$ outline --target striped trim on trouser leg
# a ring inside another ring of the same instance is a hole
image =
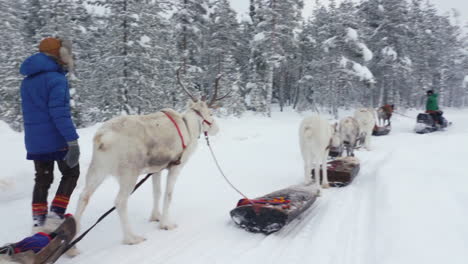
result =
[[[69,201],[69,197],[62,195],[56,195],[53,201],[52,200],[51,212],[55,212],[57,215],[62,216],[63,216],[67,208]]]
[[[33,203],[32,205],[32,209],[34,225],[37,226],[41,226],[44,224],[46,216],[48,211],[48,207],[47,203]]]

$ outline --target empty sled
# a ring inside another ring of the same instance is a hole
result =
[[[391,130],[391,126],[390,125],[382,126],[382,127],[375,125],[372,134],[374,136],[380,136],[387,135],[389,134]]]
[[[327,163],[327,174],[330,186],[335,187],[342,187],[350,184],[359,172],[360,168],[360,163],[358,159],[354,157],[342,157],[331,161]],[[314,172],[312,170],[312,176],[314,176]],[[322,173],[320,175],[322,178]]]

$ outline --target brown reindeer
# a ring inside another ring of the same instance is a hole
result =
[[[379,125],[391,125],[391,121],[390,121],[392,114],[394,110],[395,109],[393,104],[386,104],[378,108],[377,113],[378,121]]]

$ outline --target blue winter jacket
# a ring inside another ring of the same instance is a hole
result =
[[[71,118],[70,99],[68,84],[63,68],[51,57],[42,53],[38,53],[26,59],[20,67],[20,73],[26,76],[21,85],[22,110],[23,114],[25,133],[25,143],[28,155],[44,154],[62,151],[67,148],[67,142],[78,139],[76,129]]]

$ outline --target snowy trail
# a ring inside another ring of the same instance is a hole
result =
[[[151,186],[149,182],[134,194],[129,201],[130,220],[135,232],[146,237],[147,241],[135,246],[122,245],[119,222],[114,212],[78,244],[83,253],[74,259],[63,258],[58,263],[170,263],[317,263],[321,264],[430,263],[465,263],[468,258],[465,247],[468,242],[467,208],[468,198],[467,186],[468,156],[468,111],[447,111],[447,117],[456,124],[446,132],[418,135],[412,132],[415,121],[395,115],[393,132],[388,136],[373,138],[373,151],[360,150],[355,153],[361,161],[361,172],[350,186],[325,190],[315,204],[296,220],[278,232],[268,236],[248,233],[236,227],[228,216],[240,196],[230,189],[218,173],[201,138],[198,151],[182,173],[176,185],[171,216],[180,227],[172,231],[159,230],[157,224],[148,221],[152,205]],[[297,137],[299,123],[303,115],[288,112],[276,114],[270,119],[255,116],[221,119],[222,133],[211,141],[223,168],[236,186],[252,198],[302,181],[302,166]],[[30,231],[30,191],[32,187],[32,165],[23,160],[22,136],[0,126],[0,142],[5,148],[0,151],[2,158],[1,169],[14,177],[0,176],[0,211],[8,213],[8,217],[2,217],[0,222],[9,229],[0,230],[1,243],[16,240]],[[88,227],[105,211],[112,206],[118,187],[114,180],[107,180],[93,196],[83,219],[83,227]],[[70,205],[70,212],[74,211],[91,155],[91,138],[97,126],[80,131],[83,156],[82,161],[82,176]]]

